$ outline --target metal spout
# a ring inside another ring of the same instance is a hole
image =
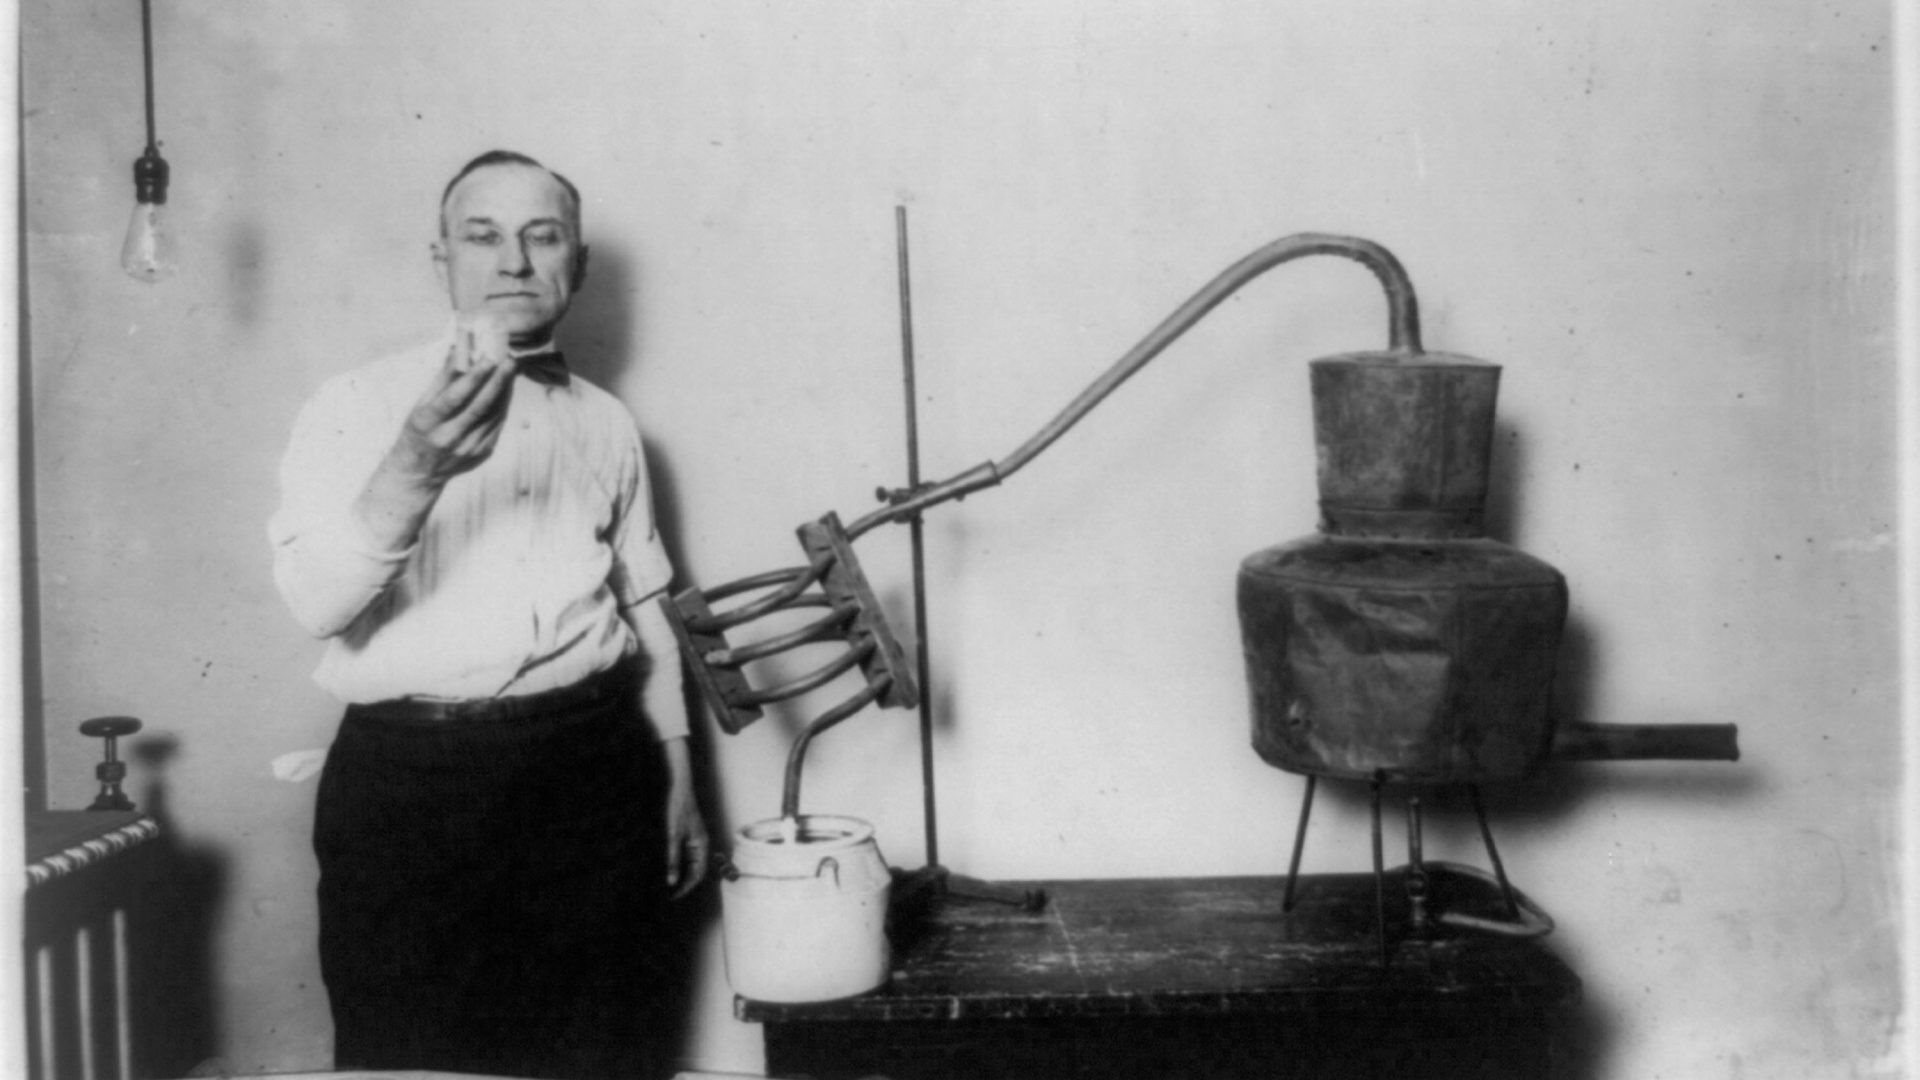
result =
[[[1560,725],[1554,735],[1547,758],[1554,761],[1693,760],[1700,761],[1737,761],[1740,757],[1737,739],[1738,729],[1735,724],[1689,724],[1657,725],[1577,723]]]

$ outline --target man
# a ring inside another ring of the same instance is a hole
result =
[[[336,1068],[429,1069],[524,1076],[631,1075],[677,973],[667,942],[668,898],[686,895],[704,876],[707,834],[695,802],[679,656],[657,600],[673,574],[655,529],[641,439],[624,405],[565,370],[552,338],[587,270],[578,191],[528,156],[498,150],[470,161],[445,187],[433,260],[455,312],[450,336],[330,380],[301,413],[281,470],[282,503],[270,526],[277,584],[299,622],[328,643],[315,681],[348,704],[316,797],[321,962],[334,1016]]]

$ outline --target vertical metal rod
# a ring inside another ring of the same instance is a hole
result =
[[[1302,855],[1308,823],[1317,785],[1317,775],[1308,774],[1301,809],[1299,813],[1283,899],[1283,912],[1291,912],[1295,902],[1295,886]]]
[[[1391,962],[1386,929],[1383,841],[1381,811],[1381,801],[1385,775],[1383,771],[1376,771],[1371,784],[1371,812],[1373,868],[1375,877],[1376,927],[1382,967],[1387,966]]]
[[[919,721],[926,863],[939,866],[933,747],[932,689],[930,679],[923,526],[922,517],[917,511],[909,521],[915,618],[916,662],[920,694]],[[908,489],[916,493],[921,483],[917,413],[917,397],[906,207],[896,204],[895,216],[907,455]]]
[[[151,0],[142,0],[141,7],[142,23],[145,111],[148,149],[157,149],[154,103],[153,57],[151,26]]]
[[[1496,847],[1484,809],[1478,785],[1469,785],[1469,791],[1484,844],[1487,850],[1506,905],[1508,918],[1519,919],[1519,907]]]
[[[39,1068],[38,1076],[51,1078],[59,1075],[59,1056],[57,1046],[54,955],[50,944],[40,944],[34,951],[35,978],[34,993],[37,1012],[38,1053],[35,1060]]]
[[[1429,927],[1429,914],[1427,909],[1428,881],[1424,866],[1423,843],[1423,821],[1421,801],[1417,795],[1409,799],[1407,807],[1407,826],[1409,861],[1405,886],[1410,904],[1410,926],[1415,934],[1424,935]]]
[[[132,1080],[132,1045],[131,994],[129,980],[128,936],[128,914],[125,905],[116,905],[112,913],[112,933],[114,981],[114,1017],[117,1061],[116,1074],[117,1080]]]
[[[82,1080],[96,1080],[96,1056],[99,1028],[95,1011],[93,969],[92,927],[84,924],[76,928],[74,940],[76,978],[75,987],[76,1022],[79,1034],[78,1046],[79,1076]]]

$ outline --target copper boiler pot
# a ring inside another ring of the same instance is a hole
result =
[[[1500,367],[1471,357],[1421,352],[1416,345],[1316,360],[1310,366],[1321,520],[1318,534],[1257,551],[1239,567],[1237,597],[1256,751],[1271,765],[1305,775],[1428,783],[1471,783],[1524,776],[1549,761],[1641,758],[1731,760],[1738,757],[1735,725],[1556,725],[1550,699],[1568,607],[1567,581],[1555,567],[1485,535],[1484,520]]]

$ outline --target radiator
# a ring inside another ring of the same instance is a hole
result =
[[[29,1074],[32,1080],[137,1080],[134,1012],[129,959],[129,913],[139,891],[138,859],[128,853],[160,834],[156,820],[137,813],[109,811],[60,811],[28,815],[28,853],[24,968],[26,993]]]

